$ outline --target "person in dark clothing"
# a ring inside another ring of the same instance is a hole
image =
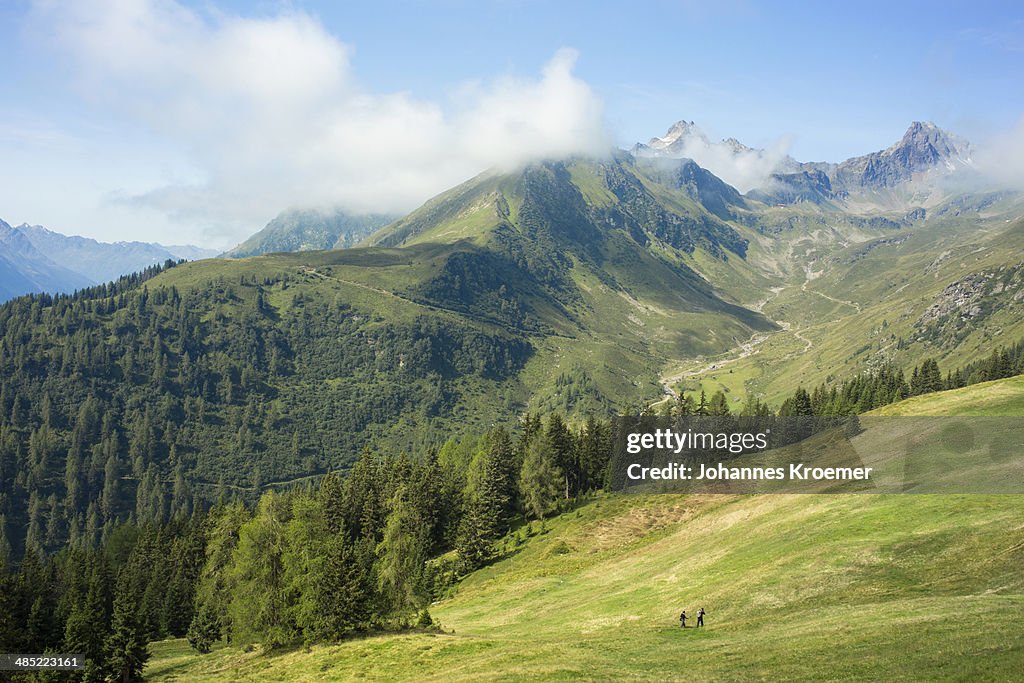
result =
[[[706,612],[703,607],[699,609],[697,616],[697,627],[704,627],[704,616]]]
[[[686,615],[685,610],[683,610],[680,615],[679,620],[680,618],[680,624],[681,628],[686,628]]]

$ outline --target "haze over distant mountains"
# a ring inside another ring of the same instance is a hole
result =
[[[58,265],[38,250],[23,232],[0,220],[0,299],[5,300],[27,293],[48,291],[67,292],[94,284],[88,277]]]
[[[171,246],[134,241],[107,243],[84,237],[63,235],[40,226],[24,224],[14,227],[0,219],[0,301],[24,294],[36,292],[69,292],[93,285],[114,280],[123,275],[140,271],[150,266],[163,263],[168,260],[193,260],[215,256],[217,251],[191,245]]]
[[[772,204],[790,204],[806,201],[820,203],[832,200],[860,199],[910,183],[915,191],[924,188],[933,189],[945,179],[959,171],[972,170],[972,147],[967,141],[928,122],[913,122],[900,140],[886,149],[851,158],[841,162],[800,162],[778,151],[751,148],[732,138],[713,143],[694,122],[680,121],[671,126],[664,136],[652,138],[647,144],[638,143],[630,150],[637,158],[690,158],[735,186],[748,196]]]
[[[664,136],[634,145],[627,154],[648,174],[686,192],[718,218],[729,219],[733,207],[745,207],[753,199],[754,205],[783,206],[809,202],[825,209],[861,215],[882,211],[913,212],[934,208],[955,194],[948,191],[951,179],[970,178],[973,168],[971,143],[928,122],[913,122],[902,138],[888,148],[838,162],[799,162],[779,149],[754,149],[731,137],[714,143],[694,122],[682,120],[672,125]],[[216,256],[218,251],[192,246],[170,246],[141,242],[102,243],[90,238],[63,235],[38,226],[24,224],[14,228],[0,220],[0,298],[36,291],[64,292],[105,281],[172,259],[192,260]],[[235,259],[277,252],[295,252],[353,247],[401,217],[381,214],[357,215],[338,209],[290,209],[282,212],[253,236],[221,255]]]
[[[354,215],[341,210],[293,209],[282,212],[257,233],[245,241],[225,253],[226,257],[239,258],[277,252],[291,252],[351,247],[356,243],[397,218],[397,216],[379,214],[363,215]]]
[[[910,212],[920,208],[934,206],[950,198],[944,184],[947,179],[972,170],[971,144],[929,122],[913,122],[902,138],[888,148],[839,162],[799,162],[779,149],[753,149],[732,137],[713,143],[695,122],[682,120],[672,125],[664,135],[633,146],[628,153],[652,175],[677,175],[668,184],[689,187],[691,195],[720,218],[727,218],[726,205],[741,206],[745,197],[771,205],[788,205],[809,202],[844,212],[862,214],[882,210]],[[255,256],[270,253],[349,248],[400,217],[384,215],[355,215],[342,210],[293,209],[282,212],[253,236],[222,255],[233,258]]]

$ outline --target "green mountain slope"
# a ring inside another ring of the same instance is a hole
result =
[[[530,539],[520,553],[466,579],[455,597],[431,607],[433,616],[450,633],[387,635],[267,657],[226,647],[206,657],[189,652],[181,641],[154,644],[150,679],[198,678],[227,681],[240,674],[255,680],[345,680],[362,675],[400,680],[492,680],[497,672],[510,677],[562,680],[581,676],[602,679],[667,680],[684,673],[697,679],[744,680],[770,675],[790,680],[977,677],[1003,679],[1017,671],[1024,644],[1014,622],[1024,600],[1018,568],[1022,559],[1016,521],[1024,510],[1015,496],[774,496],[700,499],[663,496],[640,499],[599,499],[549,524],[549,533]],[[683,607],[692,616],[700,606],[708,610],[707,628],[680,630],[676,618]],[[951,529],[945,520],[955,513],[960,525]]]
[[[299,260],[263,260],[236,267],[275,288],[292,268],[325,286],[343,291],[331,296],[354,296],[366,312],[387,317],[398,308],[410,315],[432,316],[439,312],[498,328],[527,342],[535,352],[518,379],[533,406],[567,411],[608,410],[660,394],[657,376],[665,358],[724,351],[755,333],[775,328],[762,316],[741,306],[695,271],[695,258],[741,271],[748,239],[693,198],[694,171],[673,186],[654,183],[624,158],[599,163],[581,161],[535,165],[511,176],[486,174],[444,194],[366,240],[367,250],[356,249],[347,254],[302,256]],[[221,265],[179,268],[158,279],[157,284],[193,286],[232,269]],[[702,182],[730,197],[727,186],[703,176]],[[517,394],[506,391],[501,400],[507,405]]]
[[[955,415],[978,416],[982,415],[1003,416],[1017,416],[1024,415],[1024,375],[1010,378],[981,383],[960,389],[939,392],[915,397],[872,411],[870,415],[916,416],[933,415]]]
[[[138,510],[137,486],[143,479],[155,500],[170,499],[180,478],[211,499],[221,483],[249,494],[348,465],[365,446],[395,453],[518,419],[526,410],[567,413],[571,419],[649,405],[673,390],[725,389],[733,406],[752,393],[777,404],[797,387],[849,376],[889,360],[908,367],[928,355],[938,356],[944,370],[988,353],[994,343],[1024,336],[1019,308],[1021,231],[1019,198],[1001,195],[967,196],[923,214],[862,217],[811,204],[777,208],[743,197],[691,162],[619,158],[541,163],[504,175],[484,174],[438,197],[352,249],[289,253],[191,263],[70,298],[21,299],[0,307],[4,349],[0,409],[0,501],[13,529],[45,536],[47,515],[59,520],[46,547],[56,548],[64,535],[91,533]],[[61,512],[42,500],[63,500],[70,490],[75,500]],[[106,489],[118,490],[117,505],[99,506]]]
[[[86,291],[74,297],[19,299],[0,307],[0,515],[5,515],[17,545],[26,537],[47,550],[69,538],[92,537],[131,514],[165,516],[185,508],[194,495],[209,502],[226,486],[248,494],[348,466],[364,448],[420,451],[458,433],[480,433],[493,424],[513,424],[528,410],[564,412],[574,418],[644,405],[662,394],[659,375],[666,358],[723,352],[751,336],[776,329],[765,317],[742,306],[695,271],[698,261],[753,278],[742,257],[748,241],[735,226],[706,210],[683,189],[654,183],[624,160],[540,164],[509,176],[484,176],[442,197],[373,238],[379,246],[191,262]]]
[[[721,388],[739,398],[752,394],[776,403],[798,385],[811,386],[861,373],[889,362],[908,369],[929,357],[937,359],[944,372],[988,355],[995,346],[1012,343],[1024,336],[1022,304],[1024,229],[1019,198],[992,195],[959,197],[927,217],[904,223],[888,218],[873,227],[839,215],[820,223],[828,214],[817,207],[773,209],[761,213],[761,230],[771,223],[780,226],[772,239],[753,241],[747,263],[764,271],[778,263],[779,271],[757,305],[784,330],[761,338],[757,344],[718,356],[683,361],[665,375],[676,389],[716,391]]]
[[[343,680],[363,676],[404,680],[566,679],[585,677],[604,680],[663,680],[679,678],[738,680],[767,677],[802,680],[1014,678],[1024,655],[1024,639],[1016,622],[1024,601],[1024,580],[1018,570],[1024,557],[1020,524],[1024,501],[1020,496],[855,494],[845,495],[677,496],[600,496],[549,522],[543,532],[506,547],[506,557],[463,580],[452,596],[430,607],[445,632],[386,635],[267,655],[225,647],[201,657],[189,651],[183,641],[156,642],[147,672],[152,680],[233,680],[240,675],[255,680]],[[937,414],[960,401],[978,405],[985,395],[995,398],[980,414],[1007,414],[1005,396],[1024,396],[1019,377],[894,404],[887,414]],[[707,628],[679,630],[676,616],[684,607],[692,617],[700,606],[708,610]],[[924,400],[933,401],[933,411],[922,410]]]

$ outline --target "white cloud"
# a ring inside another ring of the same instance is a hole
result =
[[[1024,115],[1022,115],[1011,129],[991,136],[976,146],[973,155],[974,168],[984,176],[1004,187],[1024,192]]]
[[[445,103],[422,100],[405,93],[375,93],[357,81],[350,62],[351,48],[326,31],[316,19],[297,11],[259,20],[229,15],[204,16],[171,0],[83,0],[74,3],[36,2],[34,20],[67,58],[78,90],[92,105],[140,124],[188,154],[197,179],[194,183],[166,185],[118,200],[158,209],[178,219],[233,230],[242,238],[279,210],[291,206],[341,206],[354,211],[401,212],[491,166],[507,168],[543,157],[604,153],[610,146],[599,98],[573,72],[576,55],[571,49],[557,52],[537,79],[506,78],[462,87],[458,98]]]
[[[733,139],[713,143],[696,124],[681,122],[672,127],[666,137],[653,139],[647,148],[639,151],[644,155],[691,159],[743,193],[768,185],[772,173],[784,170],[787,164],[793,164],[787,153],[792,141],[782,137],[766,149],[755,149],[744,146]]]
[[[682,155],[692,159],[696,163],[710,171],[743,193],[768,183],[772,173],[779,169],[786,159],[789,146],[788,140],[779,140],[767,149],[736,149],[726,143],[710,143],[705,139],[696,138],[689,141]]]

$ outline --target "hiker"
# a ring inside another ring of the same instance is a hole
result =
[[[697,627],[704,627],[704,616],[706,612],[702,606],[698,611],[697,618]]]
[[[686,615],[685,610],[683,610],[680,615],[679,620],[680,618],[680,622],[681,628],[686,628]]]

